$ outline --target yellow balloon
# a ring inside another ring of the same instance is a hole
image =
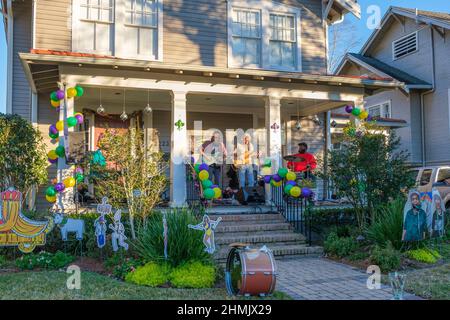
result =
[[[295,173],[294,172],[290,172],[286,175],[286,179],[289,181],[295,181],[297,177]]]
[[[56,201],[56,196],[50,196],[46,195],[46,200],[50,203],[55,203]]]
[[[56,108],[60,106],[60,101],[55,101],[51,100],[51,105]]]
[[[54,160],[58,159],[58,155],[56,154],[55,150],[52,150],[47,153],[49,154],[47,154],[49,159]]]
[[[57,130],[59,131],[63,131],[64,129],[64,122],[62,121],[58,121],[55,126],[56,126]]]
[[[263,167],[261,170],[261,175],[264,176],[268,176],[272,174],[272,172],[271,168],[267,167]]]
[[[209,179],[209,175],[208,171],[204,170],[200,172],[199,175],[199,179],[202,181]]]
[[[299,187],[295,186],[296,187],[293,187],[290,191],[291,196],[296,198],[300,197],[301,193],[301,189]]]
[[[217,199],[221,198],[222,196],[222,192],[220,188],[215,188],[213,189],[215,194],[214,198]]]
[[[63,182],[66,188],[70,188],[75,186],[76,182],[74,178],[72,177],[68,177],[70,178],[66,178]]]
[[[363,111],[359,116],[360,119],[363,120],[364,120],[368,118],[369,114],[367,111]]]
[[[70,88],[67,90],[67,94],[68,98],[73,98],[77,96],[77,90],[74,88]]]
[[[281,187],[282,185],[282,181],[277,182],[273,180],[271,182],[272,186],[277,187]]]

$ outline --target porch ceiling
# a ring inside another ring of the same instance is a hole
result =
[[[283,83],[288,87],[294,84],[305,84],[327,86],[332,90],[337,87],[362,88],[370,92],[378,90],[390,90],[400,87],[402,84],[390,78],[380,78],[337,76],[313,74],[282,72],[246,69],[237,69],[203,66],[170,64],[137,60],[122,59],[110,57],[71,53],[40,50],[32,50],[33,53],[19,53],[24,69],[33,88],[37,91],[45,92],[51,90],[46,86],[38,85],[38,81],[32,71],[36,68],[40,68],[44,66],[49,69],[58,69],[62,66],[73,67],[119,70],[123,72],[134,72],[138,71],[150,74],[156,73],[161,74],[176,74],[179,78],[197,76],[217,82],[233,79],[248,80],[255,82],[266,83]]]

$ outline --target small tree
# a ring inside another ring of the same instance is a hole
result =
[[[42,137],[39,131],[33,128],[32,124],[21,117],[17,115],[6,115],[0,113],[0,190],[4,190],[9,187],[14,187],[22,192],[26,195],[30,192],[31,187],[45,183],[47,178],[47,162],[45,148]]]
[[[407,161],[408,155],[405,151],[399,151],[400,140],[393,131],[388,135],[381,132],[372,124],[364,123],[358,128],[350,124],[344,129],[343,146],[342,150],[334,150],[329,153],[327,164],[328,168],[325,178],[330,179],[334,184],[338,192],[338,196],[347,198],[355,209],[358,225],[361,231],[365,228],[370,221],[374,221],[376,208],[390,199],[397,197],[403,190],[412,186],[414,182],[408,171]]]
[[[129,130],[125,133],[119,134],[112,130],[107,130],[99,142],[99,146],[104,153],[109,164],[104,168],[96,168],[100,171],[96,180],[99,193],[103,196],[107,196],[114,207],[121,207],[125,201],[129,211],[131,229],[133,239],[135,238],[134,221],[134,216],[140,216],[145,222],[147,217],[151,212],[155,205],[160,202],[162,193],[165,189],[167,184],[167,179],[165,173],[168,164],[163,160],[161,153],[151,152],[151,148],[145,145],[143,131],[135,128]],[[140,195],[134,194],[138,190]]]

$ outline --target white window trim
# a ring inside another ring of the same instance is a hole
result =
[[[113,22],[94,21],[95,23],[112,25],[111,31],[112,43],[112,50],[107,52],[93,50],[79,49],[79,36],[83,36],[77,31],[78,26],[77,22],[81,20],[89,22],[93,22],[92,20],[80,19],[80,0],[73,0],[72,5],[72,50],[76,52],[116,56],[116,57],[129,59],[153,61],[163,61],[163,46],[164,42],[163,35],[163,0],[158,0],[157,7],[158,11],[157,18],[157,55],[156,57],[144,55],[131,56],[126,54],[127,50],[121,46],[123,35],[122,29],[126,24],[124,12],[126,11],[124,7],[125,3],[124,0],[115,0],[113,11]]]
[[[404,58],[410,55],[417,53],[419,50],[419,36],[418,31],[417,31],[410,33],[400,38],[393,41],[392,42],[392,57],[393,61],[399,60]],[[395,57],[395,44],[400,41],[406,38],[411,36],[411,35],[415,34],[416,40],[416,50],[400,57]]]
[[[263,70],[281,71],[302,72],[302,48],[301,35],[302,31],[301,26],[301,10],[302,9],[272,1],[246,0],[228,0],[227,4],[228,20],[227,18],[228,40],[228,68],[241,68]],[[254,10],[259,10],[261,15],[261,58],[260,56],[261,66],[244,66],[234,63],[232,47],[232,12],[233,8],[238,8]],[[270,13],[279,14],[283,14],[294,15],[296,18],[296,35],[297,41],[296,53],[297,68],[292,68],[272,67],[270,64]]]
[[[392,100],[387,100],[382,102],[374,104],[366,108],[369,113],[371,108],[380,107],[380,109],[383,105],[388,104],[389,108],[389,114],[391,119],[392,117]],[[380,110],[380,112],[381,114],[383,110]],[[385,118],[383,117],[381,116],[381,118]]]

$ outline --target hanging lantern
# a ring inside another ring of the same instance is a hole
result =
[[[148,90],[147,99],[147,105],[144,109],[144,113],[148,115],[152,113],[153,111],[153,110],[150,105],[150,90]]]
[[[124,110],[123,112],[120,116],[120,118],[122,121],[126,121],[128,120],[128,116]]]
[[[105,109],[100,103],[100,105],[97,109],[97,113],[100,115],[106,114],[105,113]]]

